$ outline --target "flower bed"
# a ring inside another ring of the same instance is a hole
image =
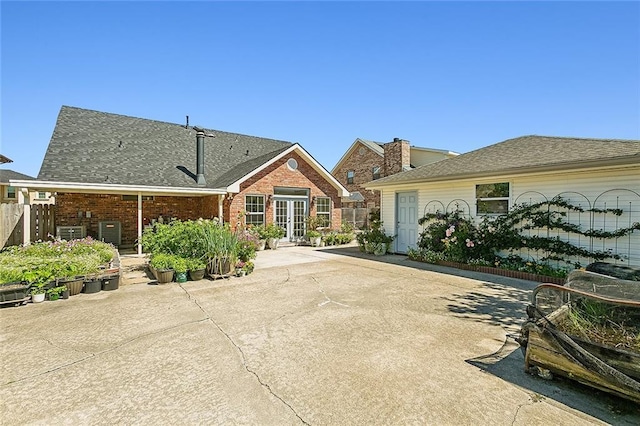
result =
[[[562,285],[565,281],[565,278],[530,273],[525,271],[521,271],[485,266],[483,266],[449,261],[435,261],[438,265],[479,272],[519,279],[527,280],[537,282],[541,282],[558,284]]]

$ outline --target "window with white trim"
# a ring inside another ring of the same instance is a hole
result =
[[[322,226],[330,226],[331,222],[331,199],[328,197],[316,197],[316,216],[321,220]]]
[[[17,197],[17,195],[16,188],[12,186],[7,186],[5,191],[4,198],[7,199],[16,199]]]
[[[347,184],[353,184],[354,182],[354,178],[355,172],[352,170],[351,170],[347,172]]]
[[[477,215],[504,214],[509,211],[510,185],[507,181],[502,183],[480,184],[476,185],[476,199]]]
[[[246,214],[245,218],[246,222],[246,225],[263,225],[265,222],[265,199],[264,195],[246,195],[245,198],[245,210]]]
[[[49,199],[46,192],[42,192],[40,191],[38,192],[37,193],[37,197],[35,197],[39,200],[44,200]]]

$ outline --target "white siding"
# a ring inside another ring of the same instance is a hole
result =
[[[395,223],[395,215],[394,195],[396,191],[418,190],[419,218],[427,212],[451,211],[457,208],[469,212],[472,217],[476,217],[475,192],[475,185],[483,183],[509,182],[511,192],[510,205],[550,200],[559,195],[574,205],[578,205],[586,210],[590,208],[622,208],[624,212],[623,216],[584,213],[568,212],[568,220],[573,223],[580,224],[583,230],[593,228],[608,231],[628,227],[635,222],[640,222],[640,165],[614,169],[596,169],[556,173],[498,176],[490,178],[460,180],[445,182],[406,184],[385,188],[383,192],[382,217],[386,225]],[[640,232],[636,231],[631,236],[605,241],[596,239],[592,240],[580,235],[570,236],[554,231],[556,235],[586,248],[597,250],[611,249],[629,258],[624,263],[640,266]],[[392,229],[387,225],[387,229],[390,234]]]
[[[381,219],[383,222],[383,226],[387,235],[395,235],[396,231],[396,224],[395,213],[396,209],[395,202],[395,191],[391,191],[384,189],[386,190],[381,191]]]

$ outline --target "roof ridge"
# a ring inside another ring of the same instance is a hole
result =
[[[186,130],[193,129],[195,126],[190,125],[187,129],[185,125],[166,121],[147,118],[128,115],[97,110],[65,105],[61,105],[61,112],[64,108],[97,113],[105,115],[136,119],[141,120],[163,124],[178,126]],[[242,136],[252,138],[258,138],[271,141],[287,143],[291,145],[296,142],[293,142],[277,139],[259,136],[221,130],[205,127],[204,130],[212,131],[232,135]]]

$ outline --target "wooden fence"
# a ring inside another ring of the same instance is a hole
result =
[[[24,206],[14,203],[5,203],[0,205],[0,248],[13,245],[18,245],[23,243],[23,234]],[[30,241],[47,240],[48,236],[55,234],[55,221],[54,206],[49,204],[30,205],[31,218],[30,231],[31,229]]]

